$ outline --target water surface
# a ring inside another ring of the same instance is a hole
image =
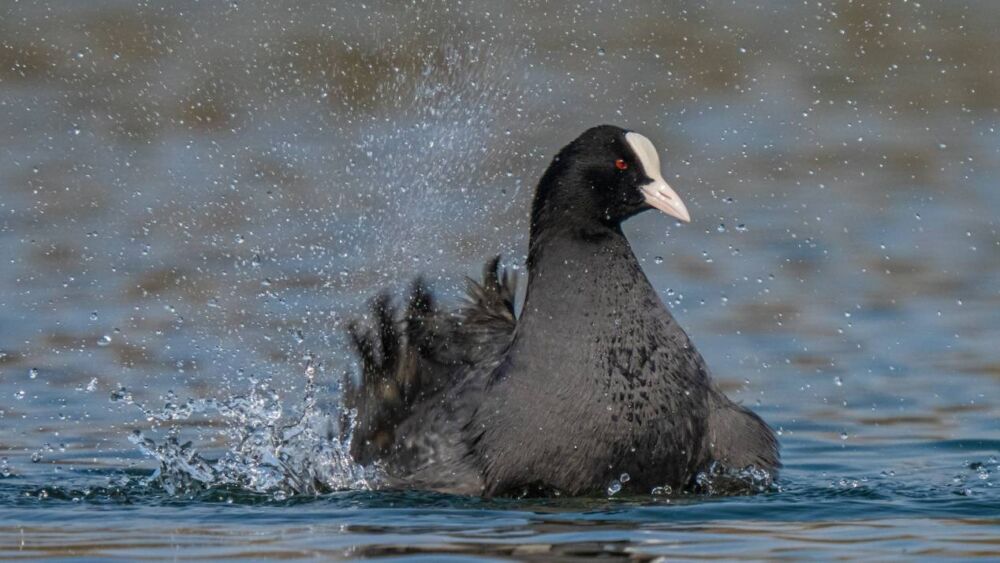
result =
[[[0,9],[0,454],[0,557],[342,557],[424,555],[548,560],[556,556],[683,557],[996,557],[1000,533],[1000,321],[1000,139],[998,133],[1000,10],[993,2],[674,3],[586,4],[492,2],[274,6],[261,2],[106,2],[7,2]],[[522,271],[532,185],[557,148],[591,125],[605,121],[640,130],[660,147],[667,178],[685,198],[694,220],[685,226],[649,213],[627,223],[626,231],[649,276],[731,396],[751,406],[780,432],[785,469],[776,488],[752,497],[687,496],[595,499],[491,500],[366,490],[366,473],[337,457],[343,445],[326,437],[322,425],[338,422],[337,382],[353,365],[342,340],[344,324],[379,287],[401,288],[417,271],[427,274],[448,299],[494,252]],[[137,429],[174,462],[176,475],[198,475],[198,460],[241,459],[229,468],[240,483],[205,488],[149,480],[158,463],[134,436]],[[311,470],[348,490],[303,494],[294,477]],[[286,466],[269,465],[266,452],[289,453]],[[252,395],[244,411],[216,407]],[[306,365],[314,365],[315,393],[307,393]]]

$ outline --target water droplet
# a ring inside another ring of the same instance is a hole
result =
[[[843,381],[841,377],[839,376],[835,376],[834,379],[835,384],[839,387],[843,385]]]
[[[131,393],[123,386],[119,386],[117,390],[111,392],[109,399],[112,403],[123,402],[130,404],[134,401]]]
[[[99,316],[97,312],[96,311],[91,313],[89,318],[90,318],[91,321],[97,321],[99,318]]]
[[[630,479],[630,475],[626,472],[620,475],[619,480],[622,484],[627,483]]]
[[[112,337],[109,335],[103,335],[97,342],[98,346],[103,347],[110,345],[112,341]]]
[[[622,487],[621,483],[617,480],[613,480],[607,488],[607,494],[609,497],[619,493]]]
[[[656,256],[654,259],[654,263],[658,265],[662,264],[664,261],[663,257],[661,256]]]
[[[36,379],[40,371],[36,368],[31,368],[29,371],[29,379]]]
[[[603,56],[607,53],[606,52],[605,48],[602,47],[598,47],[597,49],[597,53],[599,56]]]

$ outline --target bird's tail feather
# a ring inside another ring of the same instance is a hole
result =
[[[355,413],[351,454],[361,463],[369,463],[386,454],[397,442],[395,430],[412,412],[413,406],[423,399],[436,393],[451,383],[457,369],[496,357],[505,349],[515,326],[514,305],[517,278],[501,267],[499,255],[485,264],[481,283],[468,279],[467,302],[456,311],[440,311],[426,283],[420,277],[412,283],[405,311],[399,311],[387,291],[380,293],[372,300],[370,320],[365,323],[355,320],[348,325],[347,332],[359,361],[361,373],[357,379],[350,374],[345,375],[343,389],[344,406]]]

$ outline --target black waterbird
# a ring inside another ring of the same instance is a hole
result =
[[[423,281],[415,281],[405,310],[397,311],[386,293],[375,298],[371,325],[351,324],[350,333],[362,366],[360,381],[347,380],[344,402],[357,413],[351,453],[360,463],[381,463],[391,486],[479,495],[604,494],[611,482],[638,494],[666,486],[676,490],[697,488],[697,476],[709,471],[762,471],[773,477],[780,465],[775,434],[756,414],[728,399],[712,381],[705,362],[647,280],[620,226],[623,220],[653,207],[686,223],[691,218],[682,200],[663,178],[656,149],[645,136],[606,124],[588,130],[558,152],[537,185],[531,215],[527,289],[519,317],[515,315],[516,279],[499,266],[499,257],[487,262],[481,282],[470,282],[468,303],[454,311],[440,310]]]

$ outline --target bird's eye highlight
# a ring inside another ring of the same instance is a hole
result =
[[[628,168],[628,163],[623,159],[616,159],[615,164],[616,168],[620,170],[624,170]]]

